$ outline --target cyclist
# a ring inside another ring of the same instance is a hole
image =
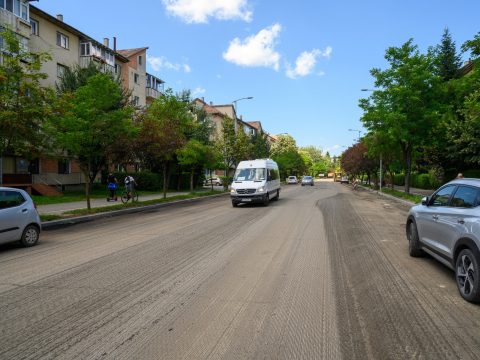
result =
[[[131,175],[127,175],[124,180],[125,188],[127,193],[127,197],[129,200],[132,196],[132,192],[134,191],[135,187],[137,184],[135,180]]]
[[[111,173],[109,173],[107,180],[107,185],[109,192],[110,195],[107,201],[112,200],[117,201],[118,199],[116,195],[116,191],[118,187],[118,182],[115,176]]]

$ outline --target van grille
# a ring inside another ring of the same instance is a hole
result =
[[[254,189],[238,189],[236,190],[238,194],[251,194],[255,193],[256,190]]]

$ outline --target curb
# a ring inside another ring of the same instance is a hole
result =
[[[179,204],[184,204],[206,200],[227,195],[230,193],[226,192],[224,193],[218,194],[194,198],[178,200],[173,201],[130,208],[110,211],[100,213],[69,218],[42,222],[42,230],[50,230],[59,228],[106,218],[114,217],[129,214],[150,211],[165,207],[171,206]]]

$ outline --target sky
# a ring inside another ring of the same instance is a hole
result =
[[[359,99],[369,95],[362,88],[372,89],[374,85],[369,71],[373,68],[385,69],[388,65],[384,59],[385,50],[392,46],[400,46],[411,38],[423,54],[430,47],[440,43],[444,28],[448,28],[458,48],[480,31],[480,0],[346,0],[342,1],[322,0],[112,0],[41,0],[31,3],[52,15],[63,14],[65,22],[100,42],[106,37],[117,37],[117,49],[137,48],[147,46],[147,71],[165,81],[165,88],[172,88],[175,93],[188,88],[194,97],[204,98],[207,103],[230,104],[235,100],[247,97],[254,98],[237,101],[237,113],[245,121],[261,121],[264,130],[272,134],[288,133],[293,136],[299,146],[313,145],[336,156],[355,142],[365,132],[360,121],[362,113],[358,105]],[[462,61],[468,60],[468,54],[463,54]]]

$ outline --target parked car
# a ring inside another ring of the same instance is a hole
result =
[[[313,177],[309,176],[303,176],[301,183],[302,186],[308,185],[312,186],[314,185],[314,181]]]
[[[286,181],[287,184],[297,184],[298,182],[297,177],[295,176],[289,176]]]
[[[347,184],[349,183],[349,179],[348,176],[342,176],[340,180],[340,183],[343,184]]]
[[[455,271],[455,278],[459,292],[464,299],[471,302],[480,302],[480,179],[458,179],[445,184],[430,196],[422,199],[422,203],[411,208],[408,214],[406,226],[406,233],[409,244],[409,254],[415,258],[427,253],[442,263]]]
[[[20,241],[23,246],[27,247],[35,245],[38,242],[41,229],[41,224],[39,216],[32,199],[26,191],[20,189],[0,187],[0,243],[4,243]]]
[[[212,184],[216,186],[221,186],[222,184],[222,180],[220,178],[216,177],[212,177],[212,178],[205,179],[204,184],[204,186],[211,186]]]

